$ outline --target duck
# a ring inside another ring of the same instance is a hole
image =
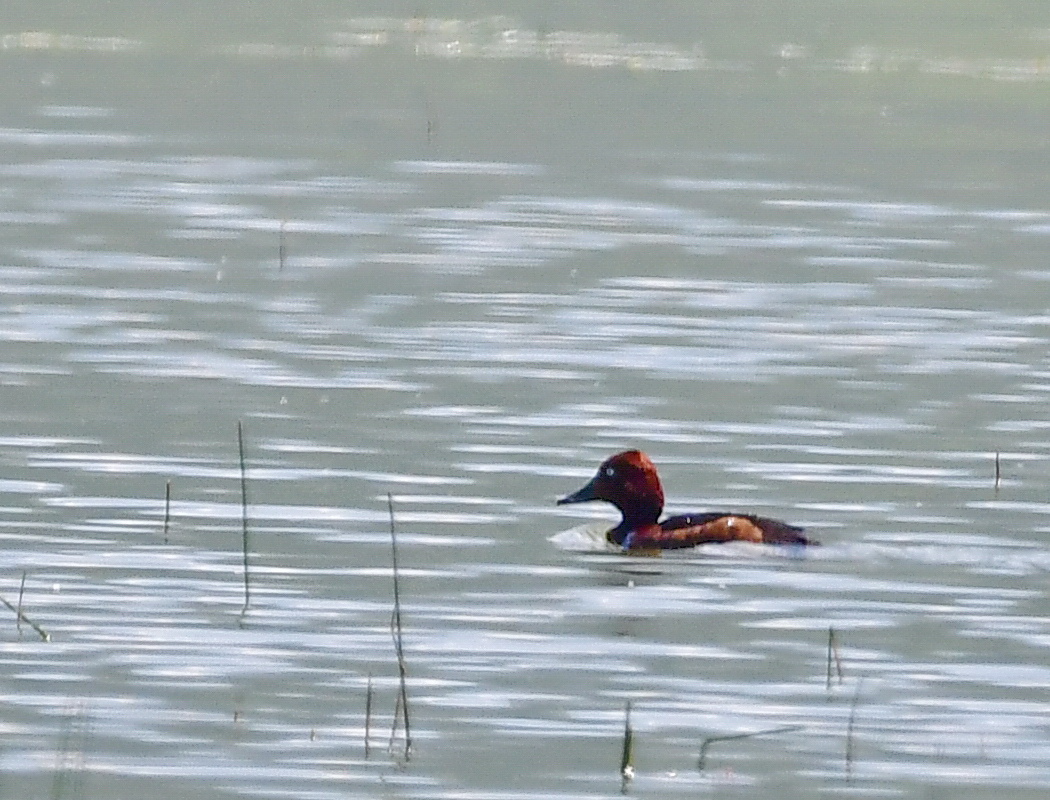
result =
[[[703,544],[736,541],[778,545],[815,545],[819,543],[804,535],[804,528],[777,520],[750,514],[707,512],[674,515],[659,521],[664,505],[664,494],[656,468],[647,454],[639,450],[628,450],[609,457],[600,465],[594,477],[579,490],[557,500],[557,505],[602,501],[612,504],[620,511],[622,518],[619,524],[609,530],[605,536],[609,542],[633,554],[657,554],[663,550],[687,548]]]

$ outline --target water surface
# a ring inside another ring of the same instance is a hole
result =
[[[1047,430],[1045,129],[1046,21],[1010,3],[996,25],[968,4],[937,20],[889,2],[848,17],[823,3],[754,20],[712,7],[647,15],[545,8],[366,14],[312,3],[293,17],[202,5],[155,21],[113,5],[92,18],[23,9],[0,34],[5,69],[0,264],[1,535],[8,558],[0,595],[23,608],[51,641],[9,616],[0,636],[0,694],[5,704],[0,796],[404,797],[615,797],[625,705],[632,701],[637,776],[627,791],[643,796],[867,795],[1037,798],[1047,793]],[[610,508],[554,506],[613,451],[643,447],[660,466],[671,511],[719,508],[768,514],[802,524],[824,545],[806,554],[732,545],[636,560],[555,533],[613,524]],[[389,500],[394,504],[413,742],[410,761],[388,750],[396,696]],[[239,420],[245,429],[251,604],[244,610]],[[712,744],[696,770],[704,739],[791,726],[795,731]],[[365,708],[369,680],[375,694],[366,755]],[[828,676],[829,627],[842,669]]]

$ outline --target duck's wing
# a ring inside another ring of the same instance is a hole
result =
[[[778,520],[751,515],[716,512],[707,512],[673,516],[654,526],[639,532],[639,536],[632,546],[658,546],[666,549],[690,547],[701,544],[734,541],[745,541],[774,544],[812,545],[817,543],[803,535],[804,529]]]

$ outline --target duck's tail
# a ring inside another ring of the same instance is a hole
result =
[[[762,530],[764,542],[771,544],[788,545],[818,546],[820,542],[804,535],[804,528],[777,520],[759,517],[751,517],[752,521]]]

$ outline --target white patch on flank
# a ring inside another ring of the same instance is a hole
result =
[[[588,552],[620,552],[622,548],[609,542],[606,535],[611,526],[607,521],[593,521],[557,533],[549,537],[548,541],[552,542],[559,548],[564,550]]]

